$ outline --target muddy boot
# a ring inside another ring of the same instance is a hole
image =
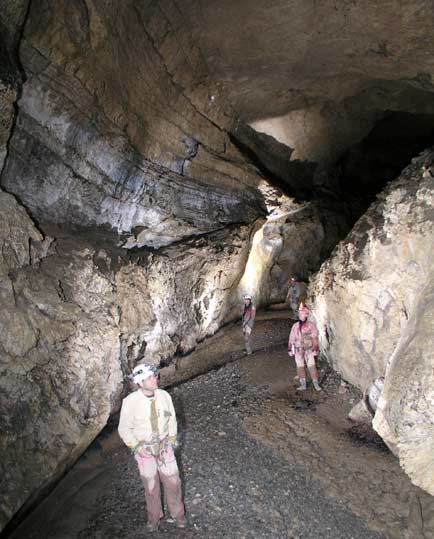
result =
[[[319,392],[323,390],[322,389],[320,386],[318,381],[316,380],[311,381],[313,382],[313,387],[314,385],[315,390]]]
[[[183,529],[181,528],[186,528],[188,524],[187,520],[185,516],[178,518],[175,519],[175,524],[176,528]]]
[[[307,387],[306,384],[306,379],[304,378],[300,378],[300,383],[299,387],[296,388],[297,391],[305,391]]]
[[[159,528],[160,523],[161,522],[157,521],[153,523],[149,522],[146,525],[146,531],[151,533],[153,532],[157,532]]]

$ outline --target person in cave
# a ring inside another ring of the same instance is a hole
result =
[[[251,337],[253,329],[256,312],[256,308],[253,302],[253,299],[251,295],[243,295],[244,304],[244,308],[242,318],[242,325],[244,337],[246,353],[247,355],[251,355],[252,353]]]
[[[293,318],[297,319],[298,315],[298,308],[301,302],[305,302],[305,297],[306,289],[305,284],[298,280],[294,275],[291,279],[286,298],[286,302],[290,304],[289,305],[293,313]]]
[[[135,367],[130,377],[140,388],[123,399],[118,430],[120,436],[123,441],[131,450],[137,463],[144,487],[147,512],[147,530],[151,532],[158,531],[160,520],[163,516],[160,488],[160,480],[163,485],[166,499],[170,514],[177,528],[185,528],[187,523],[182,495],[181,481],[174,451],[177,443],[177,420],[171,397],[168,392],[158,388],[158,377],[156,365],[142,364]]]
[[[314,323],[307,320],[309,311],[307,307],[301,304],[298,314],[299,321],[294,323],[291,329],[288,345],[288,350],[289,356],[294,356],[295,358],[299,383],[298,391],[304,391],[307,389],[305,369],[305,363],[311,376],[313,385],[316,391],[321,391],[318,372],[316,366],[315,358],[318,353],[318,334],[317,329]]]

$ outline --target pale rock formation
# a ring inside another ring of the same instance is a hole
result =
[[[180,245],[167,247],[162,253],[134,257],[116,273],[116,284],[121,315],[120,324],[122,347],[126,354],[125,365],[141,356],[154,363],[169,360],[176,354],[184,354],[190,351],[207,336],[214,334],[224,321],[230,299],[233,295],[244,269],[249,251],[251,227],[243,227],[230,230],[220,231],[206,238],[194,239]]]
[[[2,502],[0,512],[0,522],[3,527],[20,506],[31,500],[33,495],[63,472],[91,442],[105,424],[110,414],[112,401],[120,390],[121,374],[119,360],[118,315],[112,283],[98,269],[94,262],[92,250],[76,242],[74,249],[64,252],[48,237],[44,238],[11,195],[0,192],[1,237],[0,342],[0,384],[1,432],[0,457]]]
[[[432,428],[434,409],[434,381],[432,367],[433,294],[434,178],[424,172],[432,160],[432,151],[426,151],[406,168],[398,179],[389,185],[336,250],[313,279],[310,288],[313,315],[319,328],[321,350],[333,366],[343,377],[364,391],[376,377],[386,376],[384,389],[379,401],[374,426],[393,450],[398,454],[402,465],[414,483],[433,494],[434,460],[433,456],[434,436]]]
[[[264,225],[255,233],[245,271],[234,299],[239,302],[245,293],[253,294],[257,305],[267,305],[285,301],[291,277],[296,276],[300,279],[307,281],[310,275],[317,271],[323,261],[327,258],[334,247],[347,233],[349,226],[342,207],[331,201],[327,202],[318,200],[303,204],[287,197],[280,197],[278,207],[273,207],[277,200],[271,196],[270,191],[279,192],[269,188],[264,191],[264,198],[271,213]]]
[[[398,345],[391,358],[386,374],[386,382],[373,423],[374,427],[399,458],[400,463],[415,484],[434,496],[434,372],[432,358],[434,343],[434,273],[431,268],[425,286],[407,326],[404,330]]]

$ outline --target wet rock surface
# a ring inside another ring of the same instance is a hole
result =
[[[190,523],[187,530],[175,530],[173,523],[163,520],[157,537],[331,539],[408,539],[432,538],[419,530],[428,511],[415,513],[420,519],[419,524],[414,520],[414,535],[408,536],[409,497],[420,500],[392,454],[362,440],[354,441],[344,417],[360,394],[349,385],[344,394],[339,394],[339,379],[329,372],[325,364],[321,366],[324,392],[319,394],[310,389],[303,395],[296,394],[293,382],[294,370],[283,347],[273,347],[198,377],[171,389],[178,415],[181,445],[178,455],[183,481],[186,507]],[[10,537],[57,539],[88,539],[146,537],[143,489],[134,461],[120,442],[113,426],[104,432],[53,493]],[[428,509],[432,505],[430,499],[422,498]],[[259,322],[256,337],[263,339]]]

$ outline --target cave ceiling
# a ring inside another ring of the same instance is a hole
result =
[[[235,1],[186,0],[178,5],[191,26],[211,73],[226,86],[236,112],[246,120],[251,121],[269,116],[283,115],[291,111],[330,101],[339,102],[353,96],[360,96],[360,100],[383,108],[388,97],[392,105],[400,93],[404,108],[411,106],[409,95],[417,96],[415,106],[423,107],[424,93],[434,91],[431,75],[434,69],[434,6],[432,2],[421,0],[409,3],[396,0],[373,1],[347,0],[242,0]]]

